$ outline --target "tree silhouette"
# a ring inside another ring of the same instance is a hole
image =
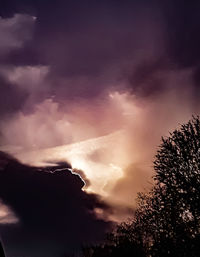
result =
[[[140,194],[138,207],[135,217],[134,225],[139,233],[144,246],[147,250],[148,255],[153,256],[199,256],[200,232],[200,121],[198,117],[193,117],[193,119],[186,124],[182,125],[180,129],[175,131],[167,138],[162,138],[162,142],[156,155],[154,163],[154,168],[156,172],[155,177],[155,185],[151,192],[147,194]]]
[[[162,138],[162,142],[156,154],[154,164],[155,174],[154,178],[155,184],[151,191],[147,193],[138,193],[138,206],[132,221],[127,223],[123,223],[116,228],[113,232],[108,235],[108,239],[102,244],[98,246],[90,248],[88,257],[93,257],[106,256],[110,257],[125,256],[133,256],[163,257],[167,256],[178,257],[185,257],[189,256],[196,257],[200,256],[200,122],[199,117],[194,117],[188,123],[181,125],[180,129],[175,130],[168,138]]]
[[[129,256],[136,257],[145,257],[145,255],[143,247],[137,240],[135,236],[136,235],[134,230],[132,230],[132,222],[128,223],[129,222],[124,222],[116,227],[111,233],[107,234],[107,237],[104,243],[97,245],[98,246],[86,247],[83,251],[83,256],[86,257],[120,257],[124,256],[125,257]]]

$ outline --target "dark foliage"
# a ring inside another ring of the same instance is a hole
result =
[[[199,117],[193,117],[193,119],[186,124],[182,125],[180,129],[175,131],[167,138],[162,138],[162,142],[156,154],[154,163],[155,175],[155,184],[152,190],[148,194],[138,193],[138,207],[132,222],[120,224],[108,237],[110,239],[100,246],[90,248],[90,255],[84,255],[85,257],[114,256],[141,256],[163,257],[168,256],[185,257],[189,256],[196,257],[200,256],[200,122]]]
[[[145,257],[145,254],[142,246],[135,236],[134,230],[132,228],[132,223],[123,223],[116,227],[114,231],[112,233],[108,234],[106,239],[105,242],[99,245],[90,247],[87,247],[83,249],[83,256],[86,257],[119,257],[124,256]]]

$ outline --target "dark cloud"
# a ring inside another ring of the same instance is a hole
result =
[[[14,85],[8,81],[0,75],[0,113],[1,119],[5,117],[6,116],[10,118],[11,116],[12,118],[12,114],[21,109],[22,109],[24,103],[27,97],[27,93],[22,90],[21,90]]]
[[[29,1],[28,4],[24,1],[19,1],[18,4],[12,2],[3,5],[4,13],[10,8],[10,13],[22,12],[26,12],[37,17],[31,42],[26,42],[23,48],[13,51],[4,58],[4,63],[18,65],[48,65],[51,69],[48,78],[48,82],[49,86],[47,92],[54,92],[59,101],[61,95],[67,98],[75,96],[88,98],[97,96],[106,90],[120,78],[122,68],[133,62],[135,63],[141,55],[152,55],[156,47],[156,54],[160,55],[159,50],[162,37],[162,18],[158,9],[155,5],[151,6],[148,4],[145,6],[137,1],[128,1],[124,4],[115,1],[106,2],[108,1],[47,1]]]
[[[14,14],[13,17],[9,18],[4,18],[0,17],[0,35],[2,39],[1,38],[0,47],[0,54],[1,58],[2,56],[4,57],[14,50],[19,49],[24,46],[24,43],[30,40],[32,35],[32,29],[34,24],[35,18],[32,16],[25,14]]]
[[[131,69],[126,73],[124,77],[128,78],[128,82],[130,86],[132,93],[136,94],[136,95],[144,97],[144,96],[155,95],[156,93],[160,93],[165,87],[165,82],[166,78],[165,77],[166,73],[169,73],[170,69],[171,68],[172,69],[167,61],[166,59],[160,58],[161,59],[149,60],[142,60],[140,64],[139,62],[136,67]]]
[[[192,1],[188,2],[182,1],[162,1],[161,5],[162,7],[163,14],[165,18],[166,29],[168,36],[167,35],[168,47],[167,52],[171,57],[175,63],[181,67],[189,67],[199,65],[199,49],[198,51],[200,40],[199,32],[200,30],[200,18],[198,12],[200,5],[199,1]]]
[[[36,168],[25,166],[6,154],[1,153],[0,157],[1,167],[5,167],[0,172],[0,197],[4,203],[11,207],[14,212],[19,219],[19,223],[8,225],[0,225],[1,235],[7,251],[7,256],[42,256],[59,256],[71,250],[78,249],[83,243],[92,242],[101,238],[105,230],[109,228],[109,223],[95,218],[94,208],[107,208],[104,204],[100,202],[95,195],[88,195],[81,190],[84,184],[80,177],[72,174],[66,169],[71,167],[66,163],[60,163],[58,167],[46,168]],[[55,173],[51,173],[52,169]]]
[[[32,65],[45,65],[51,67],[45,84],[41,83],[40,88],[43,88],[43,98],[40,90],[34,99],[36,103],[52,95],[59,101],[69,99],[74,97],[89,98],[98,96],[115,85],[115,89],[120,90],[117,84],[122,78],[124,83],[121,89],[131,86],[135,94],[142,96],[150,95],[163,90],[165,86],[162,78],[158,78],[163,71],[167,72],[171,69],[179,69],[185,67],[199,66],[198,60],[199,30],[199,20],[198,13],[199,5],[197,1],[185,4],[179,1],[108,1],[47,1],[26,1],[22,0],[14,1],[3,1],[1,12],[3,17],[11,18],[17,13],[25,13],[37,17],[32,34],[32,39],[25,42],[22,48],[11,50],[3,59],[3,63],[7,65],[23,66]],[[20,30],[26,32],[27,23]],[[198,78],[198,73],[195,77],[195,82]]]

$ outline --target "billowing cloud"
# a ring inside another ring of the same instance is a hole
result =
[[[32,33],[32,28],[36,18],[32,16],[23,14],[15,14],[13,17],[9,18],[4,18],[0,17],[0,36],[1,40],[0,45],[0,56],[4,55],[9,54],[9,50],[10,51],[23,47],[26,41],[31,39]]]
[[[22,108],[27,96],[27,92],[22,89],[24,88],[17,87],[17,81],[15,81],[14,77],[18,80],[22,77],[18,74],[22,72],[19,71],[19,67],[15,67],[9,59],[11,55],[17,52],[22,50],[25,46],[31,39],[33,35],[33,27],[35,23],[35,17],[27,14],[16,14],[11,17],[0,17],[0,36],[1,40],[0,45],[0,92],[1,90],[0,99],[0,112],[1,120],[5,115],[8,116]],[[29,79],[29,84],[31,84],[30,81]],[[20,69],[23,70],[23,68]]]
[[[34,91],[40,91],[40,87],[44,82],[45,84],[45,79],[48,73],[48,67],[44,66],[18,66],[16,67],[9,66],[5,67],[2,67],[0,70],[1,75],[10,83],[15,85],[13,86],[17,86],[25,91],[30,92],[34,94]]]
[[[174,129],[177,128],[178,124],[186,121],[190,118],[192,114],[198,113],[200,107],[193,99],[193,90],[190,85],[193,73],[189,70],[183,71],[162,71],[165,78],[164,90],[159,91],[147,98],[135,95],[130,91],[122,93],[118,92],[110,92],[106,97],[88,102],[89,101],[69,102],[62,107],[52,99],[46,100],[35,108],[33,112],[29,113],[19,113],[4,126],[2,123],[2,133],[4,140],[4,149],[13,154],[23,162],[29,164],[37,166],[46,165],[52,161],[70,161],[74,169],[82,170],[83,175],[90,183],[85,187],[85,191],[94,193],[100,196],[115,209],[114,215],[108,213],[108,219],[116,220],[120,220],[125,218],[135,206],[135,199],[138,192],[146,190],[151,187],[152,183],[151,179],[153,172],[152,163],[156,149],[159,144],[161,136],[165,136]],[[181,93],[178,84],[183,88]],[[120,213],[125,209],[128,211],[123,211],[123,215]]]

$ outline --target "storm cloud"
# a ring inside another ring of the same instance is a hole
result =
[[[66,163],[59,164],[50,168],[35,168],[23,165],[14,159],[4,153],[0,153],[1,168],[0,175],[0,197],[5,204],[12,207],[13,216],[7,208],[1,208],[1,212],[4,211],[7,215],[4,220],[0,218],[0,226],[1,236],[4,243],[7,256],[19,256],[23,255],[34,256],[41,256],[42,251],[44,256],[61,256],[70,251],[80,250],[81,246],[90,242],[94,242],[101,239],[106,230],[110,227],[109,223],[96,218],[94,208],[108,208],[104,203],[99,200],[97,196],[84,193],[81,188],[85,185],[78,175],[75,175],[70,172],[70,165]],[[17,218],[14,219],[14,213]],[[4,221],[7,217],[7,222]]]
[[[97,214],[105,220],[124,220],[134,209],[137,192],[147,190],[153,184],[151,179],[153,172],[152,161],[161,136],[165,136],[181,123],[186,121],[194,114],[199,114],[200,109],[199,102],[199,65],[200,22],[198,1],[183,3],[183,1],[136,1],[70,1],[8,0],[1,3],[0,14],[0,86],[0,149],[17,157],[23,164],[15,160],[15,165],[23,170],[28,169],[27,176],[32,172],[39,178],[40,195],[49,182],[53,190],[53,180],[62,177],[55,184],[63,189],[66,195],[76,194],[82,199],[80,204],[83,217],[65,214],[74,221],[80,219],[80,225],[88,217],[84,209],[93,192],[111,208],[101,210],[94,204],[90,223]],[[80,177],[69,173],[39,174],[35,170],[41,165],[54,162],[62,162],[62,160],[71,162],[72,168],[82,170],[79,174],[87,183],[84,188]],[[16,218],[23,222],[31,214],[27,212],[25,216],[15,210],[15,200],[6,205],[12,214],[16,212]],[[32,231],[31,222],[41,224],[38,216],[36,220],[28,220],[27,227]],[[8,228],[13,231],[13,241],[19,228],[13,225]],[[24,173],[13,171],[18,181]],[[69,202],[78,213],[77,205],[69,198]],[[103,221],[95,220],[91,231]],[[51,210],[48,205],[44,216]],[[65,236],[70,241],[71,232]],[[77,245],[82,240],[78,236]],[[57,232],[57,228],[53,226],[52,230]],[[60,209],[64,204],[58,203]],[[44,218],[44,224],[49,223]],[[4,226],[5,232],[9,229]],[[25,229],[24,235],[29,232]]]

